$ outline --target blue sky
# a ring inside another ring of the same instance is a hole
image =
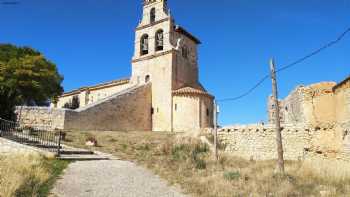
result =
[[[324,44],[334,39],[347,28],[350,27],[350,0],[247,0],[224,0],[208,1],[169,0],[169,5],[176,22],[201,39],[200,54],[200,81],[218,99],[236,96],[244,92],[256,83],[256,81],[269,72],[268,60],[272,57],[276,58],[277,68],[303,56]],[[3,5],[0,1],[0,42],[30,46],[39,50],[49,59],[58,65],[59,71],[65,78],[63,85],[66,91],[85,86],[129,76],[131,71],[131,58],[133,54],[134,30],[141,16],[141,0],[19,0],[17,5]],[[323,81],[340,81],[350,74],[350,34],[342,42],[293,68],[281,73],[278,77],[279,81],[280,97],[284,97],[299,84],[307,84]],[[221,104],[220,122],[224,125],[238,123],[251,123],[266,119],[266,104],[268,95],[271,94],[271,84],[269,80],[250,95],[241,100]]]

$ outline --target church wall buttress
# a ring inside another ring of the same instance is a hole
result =
[[[170,53],[165,55],[149,59],[144,61],[134,62],[133,64],[133,68],[136,69],[136,74],[140,76],[145,75],[150,75],[150,81],[152,84],[152,103],[153,113],[152,117],[153,123],[153,131],[171,131],[171,116],[172,88],[172,79],[171,81],[172,73],[172,63],[173,55],[174,54]],[[141,80],[144,80],[144,77],[141,77]]]

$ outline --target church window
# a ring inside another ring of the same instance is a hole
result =
[[[152,106],[151,111],[152,116],[154,113],[154,108]]]
[[[150,80],[150,75],[147,75],[145,78],[145,83],[148,83]]]
[[[156,9],[154,8],[152,8],[150,12],[150,23],[154,23],[156,19]]]
[[[207,117],[209,117],[210,113],[209,109],[207,107],[206,112]]]
[[[141,44],[141,48],[140,46],[141,50],[141,55],[145,55],[148,54],[149,49],[148,42],[148,35],[146,34],[141,37],[141,42],[140,42]]]
[[[187,46],[183,46],[182,49],[182,56],[187,59],[188,58],[188,54],[189,52]]]
[[[164,43],[164,39],[163,30],[158,30],[155,36],[156,39],[155,40],[156,51],[162,51],[163,49]]]
[[[175,112],[177,109],[177,104],[175,104]]]

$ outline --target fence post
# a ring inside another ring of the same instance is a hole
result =
[[[58,157],[60,157],[60,153],[61,141],[61,129],[59,132],[58,141],[57,154]]]

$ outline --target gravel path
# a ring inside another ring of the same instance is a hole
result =
[[[175,187],[168,186],[166,181],[163,180],[149,171],[130,162],[118,160],[103,160],[101,161],[80,161],[70,164],[68,168],[66,169],[62,178],[58,180],[53,190],[52,189],[53,196],[64,197],[183,197],[187,196],[178,192]]]

